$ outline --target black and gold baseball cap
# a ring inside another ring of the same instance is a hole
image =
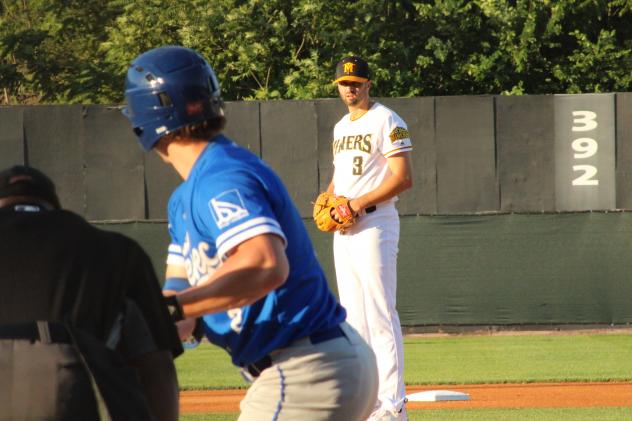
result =
[[[0,172],[0,198],[19,196],[44,200],[52,205],[57,209],[61,208],[54,184],[44,173],[32,167],[21,165],[17,165]]]
[[[348,56],[338,62],[336,68],[336,79],[332,82],[335,84],[341,81],[365,82],[370,80],[370,70],[367,62],[358,56]]]

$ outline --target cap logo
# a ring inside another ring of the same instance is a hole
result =
[[[346,62],[348,63],[344,63],[344,72],[348,74],[351,73],[353,73],[355,70],[356,64],[351,62]]]

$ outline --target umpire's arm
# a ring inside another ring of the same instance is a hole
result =
[[[127,300],[125,315],[121,331],[121,339],[118,345],[117,349],[135,371],[143,389],[144,394],[152,413],[158,421],[172,421],[178,419],[179,409],[178,401],[179,396],[177,376],[174,364],[172,351],[158,348],[153,338],[144,316],[133,301]]]
[[[134,280],[131,287],[127,293],[127,298],[138,307],[139,323],[145,323],[148,338],[128,338],[124,341],[130,348],[136,350],[128,352],[128,363],[135,368],[151,410],[157,420],[166,421],[177,420],[179,413],[179,391],[174,359],[183,352],[182,346],[163,300],[160,286],[150,260],[146,253],[138,246],[129,256],[130,272]],[[134,332],[138,333],[140,329],[129,329],[127,333]],[[126,336],[125,328],[122,335]]]
[[[143,387],[144,393],[149,402],[150,408],[157,420],[168,421],[176,421],[179,417],[179,393],[176,370],[173,361],[173,357],[170,351],[160,350],[146,354],[131,362],[131,364],[136,370],[140,381]]]

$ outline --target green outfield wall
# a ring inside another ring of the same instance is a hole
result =
[[[398,207],[402,220],[399,259],[398,309],[404,326],[578,324],[628,324],[632,317],[632,235],[632,92],[574,95],[496,96],[379,98],[407,121],[413,143],[414,187],[401,195]],[[0,106],[0,167],[26,163],[44,170],[56,182],[63,205],[103,228],[120,231],[138,240],[148,252],[161,278],[167,245],[166,205],[170,192],[180,183],[179,177],[154,154],[144,154],[117,106]],[[255,101],[226,103],[227,135],[268,162],[282,177],[303,218],[334,290],[335,286],[331,236],[317,231],[311,221],[311,202],[328,183],[332,172],[331,140],[333,126],[346,110],[337,98],[307,101]]]
[[[399,262],[398,308],[402,324],[406,326],[473,325],[592,324],[629,324],[632,320],[632,213],[622,212],[597,213],[513,214],[474,216],[402,216]],[[163,270],[168,240],[165,223],[135,223],[98,224],[105,228],[124,233],[139,240],[151,256],[158,272]],[[336,291],[332,249],[332,236],[319,232],[310,221],[305,221],[332,287]]]

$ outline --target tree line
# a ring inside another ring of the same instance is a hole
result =
[[[346,54],[362,55],[373,67],[372,95],[397,97],[492,94],[520,95],[525,94],[613,92],[632,91],[632,0],[216,0],[146,1],[116,0],[0,0],[0,104],[82,103],[87,104],[117,104],[122,101],[125,72],[130,61],[141,52],[162,45],[181,45],[196,49],[208,59],[220,79],[225,100],[260,99],[311,99],[337,96],[332,82],[335,63]]]

